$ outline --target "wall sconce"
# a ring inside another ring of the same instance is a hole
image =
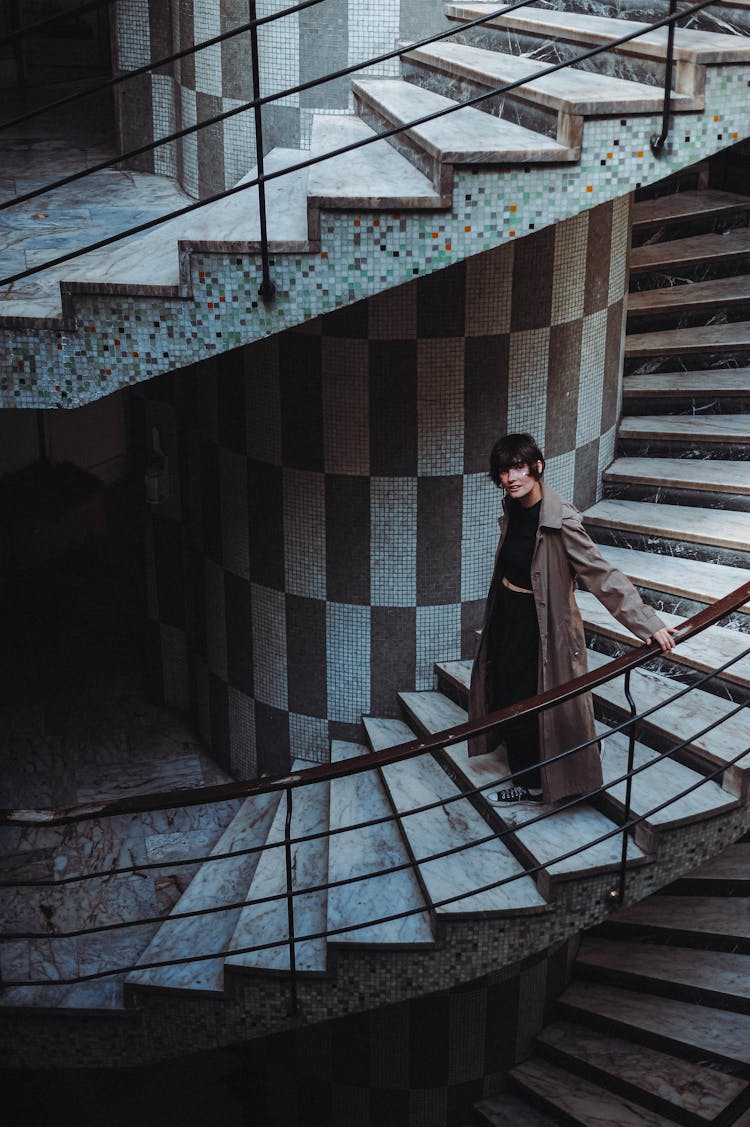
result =
[[[162,446],[161,436],[158,426],[153,426],[151,430],[151,451],[144,476],[145,494],[146,503],[150,505],[161,505],[169,499],[169,462]]]

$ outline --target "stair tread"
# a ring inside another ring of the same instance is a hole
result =
[[[653,930],[729,937],[739,940],[750,940],[750,913],[745,897],[707,896],[652,895],[645,900],[616,912],[610,919],[617,924],[638,927],[647,927]]]
[[[329,944],[432,944],[433,938],[425,902],[413,872],[408,869],[328,889],[328,929],[332,930],[401,911],[422,908],[423,912],[385,923],[378,924],[331,936]],[[393,820],[376,825],[332,835],[329,839],[329,882],[344,880],[380,869],[407,863],[409,858],[397,825]],[[376,773],[372,771],[331,780],[330,824],[331,830],[369,819],[392,816],[384,786]],[[332,743],[332,762],[368,753],[366,746],[335,739]]]
[[[465,849],[450,856],[419,863],[418,868],[432,904],[454,897],[461,897],[434,909],[439,914],[518,911],[546,908],[546,903],[531,878],[523,874],[523,868],[500,840],[492,838],[474,846],[465,843],[485,838],[491,830],[467,798],[460,798],[448,807],[402,817],[402,826],[416,861],[449,848],[467,845]],[[383,769],[383,775],[397,811],[404,811],[461,793],[432,757],[424,755]],[[366,717],[363,722],[374,750],[395,745],[413,737],[413,732],[401,721]],[[518,878],[480,892],[469,891],[511,876]],[[469,874],[472,882],[467,889]]]
[[[646,1034],[652,1039],[659,1039],[661,1046],[708,1053],[742,1065],[750,1063],[750,1016],[706,1006],[697,1006],[689,1002],[623,989],[612,985],[574,980],[560,997],[559,1002],[568,1017],[572,1010],[577,1020],[587,1020],[592,1017],[611,1023],[616,1031],[623,1030],[636,1039]]]
[[[574,41],[593,44],[609,42],[639,28],[647,28],[649,24],[582,13],[528,7],[514,11],[507,10],[488,22],[489,26],[522,30],[543,35],[548,40],[554,32],[556,38],[568,38]],[[701,63],[742,62],[750,58],[750,46],[736,40],[743,38],[724,33],[714,33],[677,27],[674,39],[674,59]],[[616,48],[618,52],[664,58],[666,54],[667,27],[645,33],[640,39],[631,41]],[[486,14],[499,11],[499,5],[486,2],[462,3],[458,2],[445,4],[445,14],[449,19],[471,20]]]
[[[641,333],[630,333],[625,336],[624,356],[629,359],[651,356],[670,356],[688,354],[698,352],[715,352],[731,349],[750,349],[750,321],[692,326]]]
[[[665,738],[675,739],[675,733],[679,733],[679,741],[688,740],[688,747],[714,766],[729,762],[748,741],[748,721],[744,710],[730,716],[736,707],[732,702],[702,689],[694,688],[686,695],[671,703],[667,703],[677,688],[673,680],[653,671],[638,669],[631,673],[632,689],[640,712],[661,706],[640,723]],[[613,705],[622,710],[630,711],[624,693],[624,678],[621,676],[592,690],[595,700]],[[597,669],[611,661],[611,657],[588,649],[587,656],[589,669]],[[750,770],[750,754],[735,768],[739,775]],[[689,732],[701,732],[710,724],[717,725],[703,735],[693,738]]]
[[[689,488],[700,488],[722,493],[750,493],[750,462],[708,459],[657,458],[641,457],[622,457],[616,459],[604,473],[604,480],[613,484],[620,482],[652,484]]]
[[[42,285],[50,279],[97,284],[178,287],[180,280],[178,242],[251,242],[260,240],[260,224],[257,186],[168,221],[155,228],[45,270],[35,277],[35,284]],[[307,202],[308,171],[304,169],[267,182],[266,189],[270,241],[280,243],[305,244],[308,237]],[[307,155],[299,150],[277,148],[265,157],[265,172],[269,173],[304,160]],[[29,296],[10,294],[3,302],[3,317],[28,316]],[[45,301],[45,310],[35,309],[35,316],[58,316],[62,309],[61,289],[56,285]],[[32,266],[50,257],[48,249],[27,255],[27,265]],[[252,169],[240,182],[254,179],[258,169]]]
[[[663,107],[663,90],[655,86],[589,71],[570,69],[537,78],[516,88],[512,93],[549,108],[576,115],[659,112]],[[443,41],[410,50],[404,57],[448,70],[451,75],[470,78],[492,87],[519,80],[550,65],[526,56],[505,54],[500,52],[447,41]],[[696,99],[677,94],[675,108],[692,107]]]
[[[736,952],[705,950],[673,944],[650,944],[642,942],[585,936],[577,955],[577,965],[602,971],[607,975],[616,974],[671,983],[693,989],[713,991],[750,1001],[750,977],[748,973],[748,956]]]
[[[205,861],[139,959],[140,964],[216,951],[221,952],[227,948],[240,915],[240,908],[187,919],[171,919],[172,915],[200,908],[243,901],[261,856],[257,853]],[[203,991],[221,991],[224,983],[224,957],[147,969],[136,969],[127,976],[126,982],[132,985]],[[212,855],[249,849],[266,841],[281,795],[266,794],[247,798],[211,851]]]
[[[575,159],[573,151],[553,140],[517,124],[488,114],[471,107],[465,107],[440,118],[413,127],[407,131],[425,149],[444,163],[491,163],[540,161],[562,161]],[[371,78],[352,81],[353,89],[372,107],[378,110],[393,124],[404,124],[427,114],[457,105],[450,99],[399,79]]]
[[[661,759],[632,777],[631,812],[638,817],[645,817],[644,825],[661,829],[673,827],[730,810],[737,805],[737,800],[714,781],[704,780],[698,788],[687,794],[681,793],[701,781],[701,776],[689,768],[671,759]],[[628,736],[622,732],[608,734],[602,743],[602,764],[604,784],[609,783],[626,773],[628,761]],[[658,759],[659,753],[636,740],[634,752],[634,766],[639,767]],[[624,812],[626,792],[626,780],[608,788],[607,794]],[[599,733],[603,736],[607,728],[598,724]],[[659,811],[654,809],[665,802],[670,804]]]
[[[737,842],[718,855],[692,871],[689,875],[690,881],[699,880],[713,881],[718,880],[736,880],[746,882],[750,881],[750,842]]]
[[[480,1121],[494,1127],[554,1127],[554,1122],[537,1109],[510,1093],[504,1093],[488,1097],[474,1104],[474,1109],[480,1117]]]
[[[224,964],[235,968],[289,972],[290,959],[287,941],[289,934],[286,897],[262,904],[249,904],[242,910],[230,944],[232,951],[277,940],[280,944],[263,950],[228,955]],[[327,782],[296,788],[293,797],[293,816],[291,831],[293,837],[324,833],[329,826],[329,792]],[[292,846],[293,888],[300,889],[325,883],[327,878],[328,842],[324,836]],[[248,900],[286,892],[285,852],[283,844],[262,853],[248,891]],[[305,936],[324,932],[326,927],[326,892],[321,891],[297,895],[294,899],[295,936]],[[326,968],[326,940],[322,938],[296,940],[295,949],[297,970],[303,972],[324,972]],[[286,802],[279,802],[268,838],[269,843],[283,843]],[[297,759],[293,765],[293,771],[302,773],[309,764]]]
[[[709,604],[725,596],[750,580],[750,569],[737,568],[715,563],[608,545],[598,545],[601,555],[625,574],[638,586],[672,594]],[[745,603],[739,610],[745,613],[750,612],[750,603]]]
[[[562,1065],[559,1055],[585,1069],[590,1080],[592,1069],[600,1083],[609,1083],[613,1080],[655,1098],[672,1109],[695,1116],[699,1122],[712,1123],[748,1088],[748,1082],[644,1045],[638,1045],[621,1038],[607,1035],[561,1018],[547,1025],[536,1038],[536,1045],[556,1051],[558,1065]]]
[[[653,199],[640,200],[634,203],[632,211],[632,222],[634,230],[644,226],[682,220],[686,218],[716,216],[739,210],[750,208],[750,197],[714,189],[701,189],[676,192]]]
[[[308,188],[309,197],[330,207],[338,202],[352,209],[359,207],[370,208],[386,205],[397,207],[440,207],[441,199],[430,180],[385,140],[379,140],[348,153],[339,155],[310,168]],[[311,156],[317,156],[337,148],[376,136],[375,132],[355,115],[317,115],[313,117],[311,140]]]
[[[743,274],[725,278],[696,282],[692,282],[637,291],[630,293],[627,299],[627,311],[630,316],[646,313],[660,313],[677,310],[688,312],[718,305],[750,302],[750,275]]]
[[[614,822],[587,804],[580,804],[569,810],[558,810],[534,825],[515,829],[516,837],[533,856],[553,876],[562,877],[620,865],[622,844],[616,835],[586,849],[578,855],[554,860],[615,829]],[[435,692],[405,692],[398,694],[408,713],[415,717],[425,732],[434,733],[466,722],[467,712],[443,694]],[[469,757],[467,744],[462,742],[443,750],[472,787],[480,787],[495,782],[507,773],[504,760],[497,754]],[[554,807],[541,805],[532,807],[516,806],[500,809],[492,807],[507,825],[513,827]],[[637,846],[631,845],[630,861],[643,860],[643,853]]]
[[[691,395],[750,395],[750,368],[722,368],[696,371],[663,371],[652,373],[635,373],[625,375],[623,381],[623,396],[628,397],[654,396],[661,397]]]
[[[682,266],[693,263],[717,261],[740,257],[750,253],[750,228],[740,228],[721,233],[710,233],[643,245],[631,249],[629,263],[631,273],[636,273]]]
[[[750,645],[750,635],[724,626],[713,626],[707,628],[695,637],[679,643],[670,653],[670,660],[704,671],[712,670],[745,651]],[[595,597],[588,592],[576,591],[576,600],[587,629],[602,632],[628,645],[641,645],[640,641],[627,628],[617,621]],[[750,685],[750,656],[744,656],[721,674],[723,678],[744,685]],[[658,615],[667,626],[678,627],[685,621],[684,617],[661,611]]]
[[[694,506],[685,506],[613,499],[604,499],[584,512],[584,522],[589,528],[608,527],[742,550],[750,550],[750,514],[729,509],[715,510]]]
[[[615,1124],[619,1127],[675,1127],[673,1121],[632,1099],[607,1090],[589,1080],[576,1075],[574,1084],[568,1071],[538,1057],[532,1057],[509,1071],[515,1085],[520,1085],[537,1099],[541,1099],[545,1110],[568,1117],[564,1122],[573,1122],[581,1127],[601,1127],[602,1123]]]

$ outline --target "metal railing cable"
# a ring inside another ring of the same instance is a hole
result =
[[[181,912],[170,913],[170,921],[207,916],[248,907],[253,907],[358,883],[390,875],[424,863],[443,859],[495,840],[505,838],[601,795],[692,746],[707,734],[726,723],[727,719],[750,707],[750,702],[742,701],[726,714],[637,766],[631,766],[622,774],[606,781],[583,796],[578,796],[504,828],[419,858],[352,876],[279,893]],[[470,786],[445,799],[411,808],[400,809],[396,814],[297,837],[290,836],[249,849],[223,854],[224,860],[334,837],[342,833],[353,833],[372,825],[403,820],[484,793],[535,768],[531,767],[475,787]],[[66,931],[44,932],[3,932],[0,939],[57,939],[81,937],[135,926],[158,924],[164,921],[163,914]],[[545,761],[546,765],[560,761],[591,745],[605,741],[614,734],[639,722],[693,690],[697,685],[691,684],[673,696],[597,734],[592,738]],[[726,770],[734,761],[724,762],[682,792],[673,795],[659,806],[638,817],[643,820],[679,800]],[[65,881],[22,881],[2,883],[1,888],[61,887]],[[750,655],[750,646],[705,676],[709,680]],[[152,868],[169,868],[174,862],[131,867],[126,872],[133,874]],[[78,879],[92,879],[111,876],[111,872],[103,871],[84,875]],[[219,858],[210,855],[190,860],[192,864],[211,863]],[[575,848],[572,855],[586,850],[598,842],[592,841]],[[629,821],[629,798],[626,797],[624,823]],[[543,863],[548,867],[565,858],[559,857]]]
[[[44,879],[0,881],[0,890],[14,888],[57,888],[96,879],[110,880],[115,877],[210,863],[249,856],[282,846],[284,839],[259,845],[194,857],[170,859],[79,873],[57,879]],[[715,668],[703,673],[674,693],[634,716],[635,721],[639,722],[666,708],[720,675],[732,666],[750,656],[750,645],[742,651]],[[401,818],[428,812],[464,798],[480,795],[534,769],[527,768],[512,775],[506,774],[475,787],[467,787],[454,796],[409,808],[398,813]],[[663,753],[655,755],[646,766],[634,769],[634,774],[678,751],[688,748],[697,740],[750,706],[745,701],[735,704],[718,719]],[[609,726],[606,732],[564,751],[546,761],[552,763],[561,760],[591,745],[624,731],[631,726],[633,719],[629,716],[619,722]],[[345,833],[356,832],[393,821],[393,815],[389,814],[329,829],[325,836],[332,837]],[[290,838],[290,845],[298,845],[319,839],[320,833],[309,833]],[[549,817],[551,812],[544,811],[517,826],[524,828]],[[365,768],[371,765],[371,755],[363,757]],[[382,871],[395,872],[407,866],[401,865]],[[613,786],[624,780],[626,775],[607,784]],[[442,742],[432,750],[444,750]]]
[[[19,40],[29,36],[34,35],[47,28],[62,22],[96,10],[110,6],[118,0],[90,0],[73,9],[61,9],[49,16],[29,24],[24,25],[0,37],[0,48],[13,44]]]
[[[82,247],[0,279],[0,286],[5,286],[144,232],[239,193],[345,154],[408,131],[416,127],[449,115],[460,109],[472,107],[486,100],[567,68],[574,64],[605,53],[711,5],[716,0],[700,0],[689,8],[675,13],[608,42],[591,48],[566,61],[551,64],[524,77],[492,88],[446,107],[326,152],[263,175],[254,177],[230,188]],[[254,108],[256,102],[250,101],[239,106],[109,160],[102,162],[0,204],[0,211],[37,197],[133,157],[147,152],[234,115]],[[319,85],[337,76],[365,69],[384,57],[395,57],[421,46],[421,41],[374,59],[363,61],[333,74],[257,99],[260,105],[277,100],[301,89]],[[524,6],[533,0],[519,0],[504,11]],[[486,15],[474,22],[483,23],[493,17]],[[457,34],[452,28],[448,34]]]
[[[525,876],[533,876],[612,838],[635,828],[672,804],[718,778],[728,769],[750,754],[750,744],[741,751],[689,786],[640,815],[634,816],[581,846],[572,849],[551,859],[526,867],[522,870],[476,888],[389,915],[296,936],[295,944],[324,939],[417,915],[429,914],[437,908],[445,907],[504,886]],[[287,945],[288,938],[284,937],[262,943],[175,958],[140,962],[69,977],[40,981],[4,979],[2,985],[6,987],[75,985],[131,972],[178,966],[269,950]],[[562,804],[556,809],[565,810],[579,804],[582,798],[577,798],[568,803]],[[316,889],[291,890],[290,896],[309,894]],[[58,937],[56,933],[47,933],[43,937],[51,941]],[[543,912],[549,909],[542,904],[536,911]],[[469,910],[470,915],[476,914],[476,910]],[[260,899],[247,904],[261,903]],[[419,862],[431,860],[431,856]],[[328,886],[320,885],[321,891]]]

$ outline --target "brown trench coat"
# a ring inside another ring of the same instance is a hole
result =
[[[540,519],[530,571],[539,627],[539,692],[555,687],[586,672],[586,651],[583,624],[574,598],[574,578],[579,576],[590,590],[617,619],[644,641],[665,626],[652,609],[644,604],[632,583],[604,559],[584,529],[577,509],[543,483]],[[542,762],[595,736],[593,704],[589,693],[539,713]],[[541,770],[545,802],[555,802],[573,794],[585,793],[601,785],[602,776],[598,745],[594,744]],[[500,520],[501,531],[485,613],[483,629],[474,663],[469,696],[469,719],[476,719],[492,710],[487,674],[486,627],[493,613],[498,572],[498,556],[507,527],[507,512]],[[469,755],[490,753],[503,739],[491,731],[469,741]]]

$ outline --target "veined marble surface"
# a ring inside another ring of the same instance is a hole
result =
[[[255,970],[288,971],[290,966],[287,900],[285,896],[261,904],[251,903],[256,899],[284,894],[287,888],[284,842],[286,802],[280,802],[277,808],[267,842],[279,844],[263,851],[248,891],[248,905],[242,909],[229,945],[230,954],[225,961],[226,966]],[[301,893],[293,898],[295,936],[304,937],[295,943],[296,966],[299,971],[324,972],[326,968],[326,938],[307,939],[303,938],[326,931],[326,891],[306,892],[302,890],[326,883],[328,870],[328,841],[324,835],[292,846],[292,888]],[[328,828],[329,810],[329,788],[326,782],[295,789],[293,795],[292,838],[310,834],[323,835]],[[260,951],[242,953],[240,949],[275,941],[279,944]],[[302,771],[308,764],[296,760],[291,771]]]
[[[505,823],[516,830],[516,835],[530,853],[554,876],[571,875],[596,868],[619,865],[621,855],[620,839],[617,835],[590,847],[571,857],[564,856],[615,829],[614,823],[587,804],[578,805],[570,809],[557,810],[552,806],[520,804],[492,807]],[[432,732],[438,732],[465,722],[467,718],[466,712],[441,693],[401,693],[406,708]],[[495,783],[505,772],[505,763],[496,753],[469,758],[467,744],[463,742],[444,749],[473,788]],[[629,854],[631,861],[643,857],[641,850],[631,844]],[[541,814],[549,815],[529,827],[523,824]],[[492,793],[490,789],[484,792],[485,800]]]
[[[678,644],[670,654],[670,659],[703,671],[710,671],[743,653],[750,645],[750,637],[747,633],[722,626],[715,626],[707,628],[694,638]],[[641,644],[639,639],[623,626],[588,592],[578,591],[575,597],[587,628],[599,631],[631,646]],[[750,684],[750,655],[738,660],[721,674],[722,679],[746,686]],[[678,627],[685,621],[682,617],[661,611],[658,615],[668,627]]]
[[[686,741],[710,762],[718,766],[734,758],[743,747],[750,745],[750,717],[746,708],[736,712],[736,705],[724,698],[700,689],[695,689],[671,703],[666,703],[681,688],[678,684],[655,672],[639,669],[632,672],[631,679],[633,692],[639,711],[643,712],[661,703],[660,707],[641,723],[670,738]],[[624,678],[620,677],[593,690],[596,698],[615,704],[619,709],[630,711],[624,693]],[[611,661],[609,656],[589,650],[587,656],[589,668],[595,669]],[[750,753],[734,768],[738,776],[750,770]],[[702,735],[695,735],[712,725],[717,725]]]
[[[482,911],[507,911],[546,906],[531,877],[523,875],[523,869],[510,852],[498,839],[483,840],[492,832],[469,800],[461,797],[447,805],[420,813],[406,813],[414,808],[458,795],[458,789],[432,757],[423,756],[384,768],[383,775],[418,863],[423,881],[437,912],[443,914]],[[395,745],[414,735],[401,721],[366,718],[364,723],[374,749]],[[446,857],[430,860],[431,855],[459,846],[460,851]],[[474,891],[506,878],[513,878],[497,887],[478,892]]]

